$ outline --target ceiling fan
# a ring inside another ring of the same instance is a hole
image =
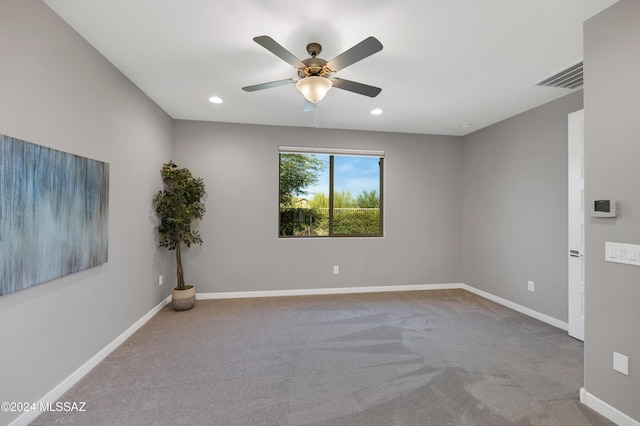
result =
[[[311,43],[307,45],[307,52],[311,57],[302,61],[270,37],[266,36],[253,37],[254,41],[297,69],[298,78],[291,78],[243,87],[244,91],[251,92],[281,86],[291,83],[295,83],[298,90],[302,93],[306,100],[305,105],[305,111],[313,111],[319,101],[323,99],[327,92],[334,87],[370,97],[375,97],[381,92],[381,88],[331,76],[336,72],[349,66],[383,49],[382,45],[375,37],[369,37],[347,50],[330,61],[325,60],[317,56],[322,51],[322,46],[317,43]]]

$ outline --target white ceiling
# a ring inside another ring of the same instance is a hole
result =
[[[307,59],[306,44],[316,41],[324,47],[320,57],[329,60],[371,35],[377,38],[385,49],[338,72],[335,76],[383,88],[376,99],[333,88],[318,105],[317,126],[328,128],[434,134],[464,135],[567,94],[571,90],[531,85],[582,58],[582,23],[618,0],[326,0],[303,2],[275,0],[43,0],[49,6],[174,119],[178,119],[291,126],[314,127],[314,113],[303,113],[304,100],[293,84],[251,93],[240,90],[243,86],[296,77],[296,69],[251,40],[257,35],[268,35],[301,59]],[[215,94],[223,99],[223,104],[212,104],[207,99]],[[384,114],[375,117],[369,113],[374,108],[383,108]]]

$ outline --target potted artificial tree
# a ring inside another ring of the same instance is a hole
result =
[[[178,311],[191,309],[195,304],[195,287],[191,285],[185,285],[181,253],[182,246],[189,247],[193,244],[202,244],[202,239],[197,231],[192,229],[193,222],[202,218],[206,210],[204,202],[206,195],[204,183],[202,178],[194,178],[187,168],[179,168],[174,162],[170,161],[161,168],[161,173],[164,189],[158,192],[153,200],[155,211],[160,220],[158,228],[159,236],[159,246],[176,252],[177,284],[172,293],[172,307]]]

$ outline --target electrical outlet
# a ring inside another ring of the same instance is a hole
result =
[[[613,352],[613,369],[625,375],[629,375],[629,358],[626,356],[616,352]]]
[[[534,292],[535,290],[535,283],[532,281],[528,281],[528,289],[529,291]]]
[[[339,274],[339,266],[334,266],[333,269],[333,273],[335,274]]]
[[[160,286],[164,285],[163,284],[163,276],[161,275],[159,275],[158,284]]]

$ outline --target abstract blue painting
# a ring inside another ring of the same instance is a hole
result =
[[[0,296],[21,290],[57,278],[105,263],[108,259],[108,226],[109,164],[51,149],[0,134]]]

